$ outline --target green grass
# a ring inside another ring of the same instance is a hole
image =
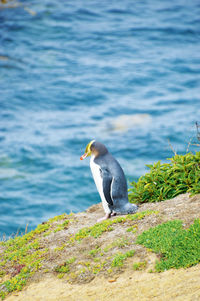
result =
[[[137,225],[133,225],[135,226],[132,226],[126,229],[126,232],[129,232],[136,233],[137,231],[138,226]]]
[[[182,221],[178,220],[170,221],[162,224],[143,232],[141,235],[139,235],[136,242],[143,245],[148,248],[153,250],[156,253],[160,255],[161,259],[157,262],[155,267],[156,271],[160,272],[171,268],[175,268],[188,267],[196,264],[200,262],[200,219],[196,219],[188,230],[183,229]]]
[[[55,270],[56,272],[64,274],[62,273],[68,273],[70,270],[70,265],[75,262],[76,258],[75,257],[71,257],[73,258],[70,258],[62,264],[56,267]]]
[[[127,258],[132,257],[135,253],[135,251],[134,250],[130,250],[130,251],[125,252],[127,253],[122,253],[120,252],[116,254],[115,255],[112,261],[111,266],[112,267],[122,267],[124,263],[124,262]]]
[[[68,228],[68,225],[70,221],[69,220],[65,220],[61,225],[60,223],[54,231],[55,234],[57,232]]]
[[[145,268],[147,264],[147,262],[145,261],[141,262],[138,262],[133,264],[133,270],[138,271],[136,270],[141,270],[145,269]]]
[[[176,155],[170,159],[170,163],[165,163],[163,164],[159,161],[152,165],[145,165],[151,170],[149,172],[139,178],[138,182],[133,182],[129,185],[133,186],[129,190],[129,201],[139,203],[150,202],[154,202],[161,201],[172,198],[182,193],[188,192],[192,195],[200,193],[200,152],[196,152],[196,154],[188,153],[185,155]]]
[[[48,252],[48,248],[44,247],[40,245],[40,235],[47,232],[51,233],[51,229],[53,223],[64,219],[68,215],[64,214],[51,219],[44,223],[37,226],[37,228],[22,236],[17,236],[4,242],[0,242],[0,245],[4,248],[4,252],[0,254],[0,274],[5,275],[11,268],[14,272],[10,279],[0,284],[0,296],[3,300],[10,292],[22,290],[26,283],[28,279],[37,271],[41,268],[42,262],[46,256]],[[57,229],[61,230],[67,228],[69,221],[65,220],[62,224],[57,226]]]
[[[95,257],[97,254],[98,253],[101,251],[100,247],[96,247],[96,248],[89,251],[89,255],[92,255],[90,256]]]
[[[110,219],[100,222],[102,223],[97,223],[93,226],[91,227],[87,227],[83,228],[77,232],[74,238],[72,236],[72,240],[76,240],[80,241],[85,238],[89,236],[96,238],[100,237],[104,232],[109,231],[111,231],[115,228],[111,227],[115,224],[122,223],[129,221],[134,221],[143,219],[146,216],[153,214],[158,214],[158,211],[148,210],[142,212],[138,212],[134,214],[130,214],[123,217],[118,217],[114,219]]]

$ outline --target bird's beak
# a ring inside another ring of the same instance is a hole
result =
[[[84,160],[88,155],[88,153],[84,153],[80,158],[80,160]]]

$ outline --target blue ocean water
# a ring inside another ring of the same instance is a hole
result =
[[[168,1],[152,0],[134,1],[126,0],[122,1],[72,0],[65,1],[31,0],[18,3],[14,9],[0,5],[0,236],[16,233],[19,229],[23,232],[27,224],[29,230],[45,220],[58,214],[81,211],[100,200],[89,169],[89,160],[79,161],[88,141],[95,139],[104,143],[121,164],[129,181],[135,180],[146,171],[145,165],[159,160],[164,161],[173,155],[172,148],[180,154],[187,151],[189,141],[195,143],[195,122],[200,120],[200,0],[189,1],[185,0]],[[196,146],[190,146],[190,150],[194,150]]]

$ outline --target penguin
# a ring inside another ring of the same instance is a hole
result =
[[[90,166],[93,177],[102,202],[103,208],[105,212],[105,216],[97,221],[99,222],[105,220],[109,218],[114,215],[119,214],[123,215],[126,214],[134,214],[137,210],[137,205],[129,203],[128,198],[127,186],[127,182],[122,168],[116,159],[109,152],[105,145],[92,139],[86,147],[85,152],[80,158],[81,161],[87,157],[91,156],[90,162]]]

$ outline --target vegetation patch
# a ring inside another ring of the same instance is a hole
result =
[[[50,234],[54,227],[54,223],[62,220],[66,218],[66,214],[63,214],[52,219],[37,226],[37,228],[22,236],[18,236],[9,240],[5,242],[1,242],[0,245],[3,249],[3,251],[0,255],[0,279],[6,274],[10,275],[8,280],[2,282],[0,281],[0,296],[3,300],[10,292],[22,290],[26,283],[29,278],[37,271],[42,268],[42,262],[45,258],[48,252],[48,248],[47,248],[40,243],[41,234],[49,232]],[[56,230],[59,226],[59,230],[65,229],[66,225],[67,227],[69,222],[70,221],[66,220],[61,224],[57,225]]]
[[[130,221],[140,220],[147,216],[154,214],[158,215],[157,214],[160,212],[156,210],[144,210],[146,211],[138,212],[132,215],[128,215],[126,216],[126,220],[132,220]]]
[[[59,279],[60,278],[62,278],[63,277],[65,273],[69,273],[70,269],[70,265],[75,262],[76,258],[75,257],[71,257],[73,258],[70,258],[62,264],[58,265],[55,269],[56,272],[60,273]]]
[[[143,262],[138,262],[133,264],[133,270],[137,271],[135,270],[141,270],[145,269],[145,268],[147,264],[147,262],[145,261],[141,261]]]
[[[68,228],[69,220],[65,220],[61,225],[60,223],[54,231],[55,234],[57,232]]]
[[[100,247],[96,247],[96,248],[89,251],[89,255],[92,255],[90,256],[95,257],[97,254],[98,253],[101,251]]]
[[[128,228],[127,228],[126,232],[129,232],[136,233],[137,229],[138,229],[138,225],[134,225],[132,226]]]
[[[137,243],[151,249],[155,252],[161,256],[160,260],[156,264],[155,269],[159,272],[167,270],[171,268],[175,268],[188,267],[196,264],[200,262],[200,219],[196,219],[189,229],[185,230],[182,225],[182,221],[178,220],[170,221],[162,224],[143,232],[142,234],[137,237]]]
[[[145,165],[151,170],[143,176],[139,178],[138,182],[132,181],[129,196],[130,201],[138,203],[151,202],[155,202],[170,199],[182,193],[188,192],[193,195],[200,193],[200,152],[196,152],[196,154],[188,153],[185,155],[176,155],[172,158],[168,159],[171,162],[162,164],[160,161],[152,165]]]
[[[94,226],[90,227],[86,227],[81,229],[75,236],[75,240],[81,240],[86,237],[91,236],[95,238],[97,238],[102,235],[102,233],[106,232],[107,231],[112,231],[113,229],[112,225],[118,223],[120,223],[124,221],[124,218],[120,218],[122,217],[111,220],[106,220],[100,223],[96,223]]]
[[[60,215],[59,215],[49,219],[48,222],[49,223],[51,224],[55,222],[63,220],[67,218],[67,214],[65,213]],[[71,213],[70,215],[72,215]]]
[[[124,237],[120,238],[115,241],[114,241],[110,244],[105,247],[103,251],[106,252],[107,252],[112,249],[117,247],[118,248],[123,248],[129,245],[130,245],[130,243],[128,239]]]
[[[112,261],[111,266],[112,267],[122,267],[124,263],[124,262],[128,257],[132,257],[134,255],[135,251],[134,250],[130,250],[125,253],[121,253],[121,252],[115,254],[115,255]]]
[[[114,219],[112,219],[106,220],[100,223],[96,223],[95,225],[91,227],[87,227],[83,228],[75,234],[74,240],[76,240],[80,241],[85,238],[89,236],[96,238],[100,237],[104,232],[109,231],[111,231],[115,228],[111,227],[115,224],[128,222],[126,221],[133,221],[142,219],[146,216],[153,214],[158,214],[158,211],[150,210],[145,210],[147,211],[139,212],[134,214],[130,214],[123,217],[118,217]]]

